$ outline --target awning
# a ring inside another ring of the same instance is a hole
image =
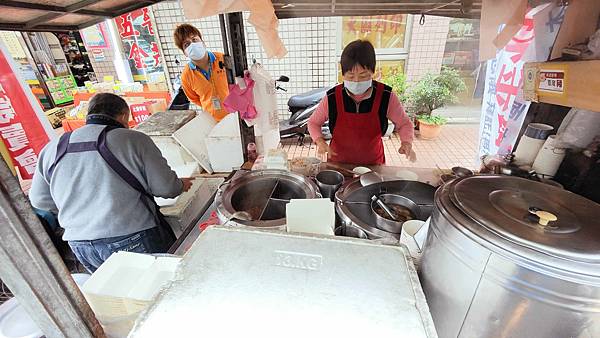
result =
[[[78,30],[116,16],[160,2],[162,0],[0,0],[0,30],[35,31],[63,31]],[[377,0],[370,2],[363,0],[272,0],[278,18],[310,17],[319,16],[358,16],[400,14],[423,14],[453,17],[480,18],[482,0],[442,0],[438,1],[426,0]]]
[[[134,10],[155,4],[162,0],[0,0],[0,30],[29,31],[75,31]]]
[[[481,13],[482,0],[441,0],[437,1],[427,0],[375,0],[371,1],[363,0],[273,0],[275,11],[278,18],[310,17],[331,16],[364,16],[398,14],[423,14],[441,16],[465,18],[479,18]]]

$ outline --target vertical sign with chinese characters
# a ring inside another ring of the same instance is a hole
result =
[[[39,104],[35,99],[29,87],[21,80],[14,62],[0,41],[0,135],[14,165],[17,166],[22,178],[31,179],[35,171],[39,154],[43,147],[48,143],[53,131]]]
[[[143,8],[120,16],[115,19],[119,34],[123,43],[124,48],[135,81],[147,82],[157,78],[164,78],[163,67],[161,60],[160,50],[156,41],[156,37],[149,13],[148,8]]]
[[[491,154],[508,154],[512,152],[530,104],[525,98],[523,89],[524,77],[524,66],[526,62],[539,61],[545,61],[549,54],[551,45],[554,41],[564,15],[565,7],[549,7],[542,5],[544,9],[535,8],[529,11],[520,30],[503,49],[499,50],[495,58],[488,61],[480,125],[479,150],[479,156]],[[539,54],[540,45],[544,45],[545,54]],[[551,82],[558,86],[558,81],[554,82]],[[556,74],[556,81],[560,76]]]

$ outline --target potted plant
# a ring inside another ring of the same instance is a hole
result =
[[[442,126],[448,121],[439,115],[434,115],[434,110],[442,107],[447,104],[457,102],[458,98],[457,95],[466,89],[466,86],[457,70],[444,66],[439,74],[433,74],[429,73],[424,76],[411,88],[407,96],[410,109],[418,121],[421,138],[430,139],[437,137],[441,131]]]
[[[424,139],[434,139],[438,137],[441,131],[442,126],[447,123],[447,118],[437,115],[419,115],[417,119],[419,124],[420,137]]]

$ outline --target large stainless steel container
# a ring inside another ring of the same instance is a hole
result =
[[[286,171],[278,170],[262,170],[241,173],[222,185],[219,189],[216,197],[217,213],[222,223],[227,225],[246,226],[284,230],[286,223],[286,205],[292,199],[310,199],[320,197],[319,189],[313,181],[303,176]]]
[[[549,185],[514,177],[490,175],[457,179],[445,185],[436,192],[433,216],[421,263],[420,277],[440,337],[524,337],[531,338],[566,337],[575,338],[600,337],[600,205],[579,196]],[[553,219],[552,214],[558,219],[544,226],[542,219],[531,212],[535,212],[547,219]]]
[[[297,338],[341,337],[414,338],[437,337],[416,273],[407,250],[404,246],[379,245],[369,241],[326,236],[290,234],[245,228],[219,227],[205,230],[183,259],[177,272],[177,280],[161,293],[150,308],[140,316],[130,338],[169,337],[254,337],[273,338],[290,337]]]

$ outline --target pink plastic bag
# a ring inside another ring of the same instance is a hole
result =
[[[256,118],[258,114],[254,104],[254,99],[253,90],[255,83],[250,77],[249,73],[245,71],[244,79],[247,88],[241,89],[238,84],[229,85],[229,94],[223,102],[225,109],[230,113],[239,112],[242,119],[247,120],[251,120]]]

